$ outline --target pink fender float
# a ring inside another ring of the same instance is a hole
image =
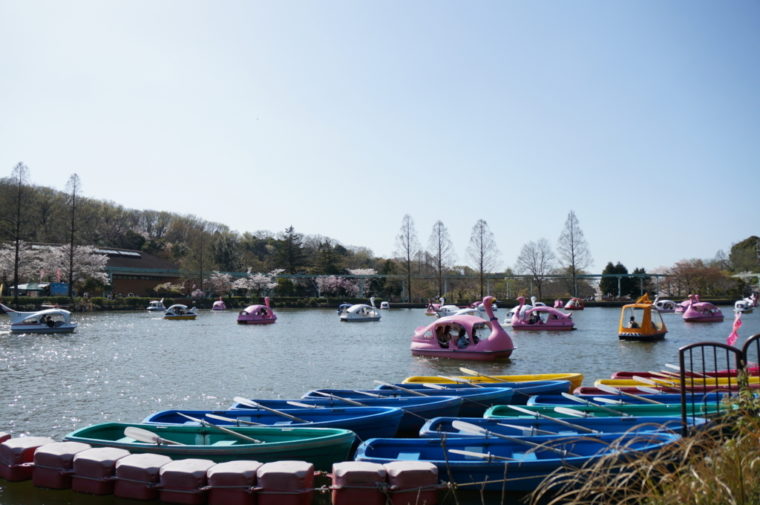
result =
[[[537,306],[524,311],[520,310],[515,310],[511,322],[513,330],[541,331],[545,330],[550,331],[566,331],[574,329],[574,323],[572,319],[572,314],[562,312],[554,308],[545,306]],[[525,305],[525,297],[518,297],[519,309]]]
[[[277,315],[271,310],[269,297],[265,297],[264,301],[264,305],[252,305],[247,307],[239,313],[237,320],[237,324],[273,324],[277,319]]]
[[[507,332],[502,328],[494,314],[492,308],[495,298],[487,295],[483,300],[484,309],[488,317],[487,321],[477,316],[467,314],[442,317],[429,325],[417,328],[412,338],[411,351],[413,355],[419,356],[488,361],[509,358],[515,347]]]
[[[700,302],[698,295],[689,295],[689,303],[683,313],[683,320],[689,322],[721,322],[724,318],[722,311],[716,306],[709,302]]]

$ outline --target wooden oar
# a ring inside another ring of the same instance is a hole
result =
[[[642,392],[652,395],[660,395],[665,394],[663,390],[649,387],[645,386],[636,386],[636,389]]]
[[[188,419],[198,423],[204,426],[210,427],[226,434],[251,443],[263,443],[263,441],[248,436],[223,427],[222,426],[187,415],[181,412],[177,412],[177,414]]]
[[[502,423],[495,423],[499,426],[507,427],[513,429],[524,431],[529,430],[536,434],[557,435],[560,433],[553,431],[539,429],[533,426],[527,427],[529,426],[524,426],[512,424]]]
[[[662,404],[664,403],[655,400],[631,393],[626,392],[608,385],[601,384],[596,387],[605,392],[610,394],[621,395],[627,396],[647,403],[658,404]]]
[[[141,442],[150,443],[157,445],[165,444],[168,445],[186,445],[181,443],[164,438],[150,431],[136,427],[127,427],[123,430],[125,436]]]
[[[599,431],[595,430],[560,419],[556,418],[515,405],[508,405],[508,407],[516,411],[549,421],[586,433],[599,433]]]
[[[470,375],[483,377],[488,379],[494,382],[510,382],[510,381],[493,376],[487,375],[471,369],[460,367],[459,370],[464,373]]]
[[[484,386],[473,382],[464,378],[460,378],[448,376],[439,376],[440,378],[449,380],[450,381],[455,383],[459,383],[466,384],[473,387],[483,388]]]
[[[399,390],[411,393],[412,394],[420,396],[430,396],[418,391],[393,384],[377,380],[373,381],[377,384],[393,388]]]
[[[494,455],[490,453],[484,453],[464,450],[452,449],[448,449],[448,452],[468,456],[486,459],[490,460],[492,459],[496,459],[508,461],[517,461],[517,459],[500,456]]]
[[[287,404],[293,406],[300,408],[306,408],[319,409],[324,408],[324,406],[312,404],[308,404],[295,401],[286,401]]]
[[[687,371],[686,374],[693,374],[697,376],[697,377],[710,378],[715,378],[708,375],[693,371]],[[665,367],[673,369],[679,371],[679,375],[680,375],[681,369],[678,365],[670,364],[665,364]]]
[[[315,393],[333,399],[342,401],[354,405],[361,406],[365,406],[367,405],[352,399],[346,398],[328,393],[319,391],[315,391]],[[378,395],[371,395],[374,396],[380,396]]]
[[[373,393],[367,391],[357,390],[351,390],[352,392],[363,395],[369,396],[375,398],[383,398],[384,396],[379,394]],[[318,390],[317,393],[323,394],[323,395],[328,393],[320,393]],[[337,397],[343,399],[345,399],[342,397]],[[332,395],[330,396],[334,396],[336,395]]]
[[[581,411],[574,409],[566,407],[557,406],[553,409],[555,412],[575,417],[585,418],[589,418],[594,417],[591,413],[585,411]]]
[[[599,403],[599,404],[620,405],[628,405],[631,403],[617,399],[602,397],[593,397],[592,400]]]
[[[433,383],[422,383],[423,386],[428,388],[441,390],[442,389],[446,389],[446,386],[441,384]]]
[[[235,397],[234,401],[240,404],[248,406],[254,408],[259,408],[287,418],[297,422],[304,423],[308,423],[309,421],[303,419],[285,412],[265,406],[257,402],[241,397]]]
[[[238,418],[234,418],[223,416],[216,414],[206,413],[208,414],[204,414],[205,417],[216,420],[228,422],[236,424],[242,424],[254,426],[268,426],[264,424],[246,420],[243,420]]]
[[[532,447],[534,449],[544,449],[567,456],[568,455],[578,457],[579,455],[566,450],[560,449],[546,445],[529,441],[516,437],[501,434],[471,423],[456,420],[452,422],[452,426],[459,431],[475,433],[475,434],[491,436],[508,440],[515,443]]]
[[[676,389],[679,385],[677,383],[663,379],[651,379],[635,375],[631,378],[636,381],[653,386],[663,387],[667,387],[672,389]]]
[[[603,411],[611,413],[617,416],[632,417],[631,415],[625,412],[617,410],[604,406],[574,395],[567,393],[562,392],[562,396],[573,401],[587,405]]]

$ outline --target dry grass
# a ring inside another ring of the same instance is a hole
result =
[[[711,425],[654,454],[649,454],[631,461],[616,461],[614,457],[607,457],[586,468],[554,473],[531,495],[531,504],[546,505],[752,505],[760,503],[760,418],[758,414],[760,402],[748,394],[737,400],[738,408]]]

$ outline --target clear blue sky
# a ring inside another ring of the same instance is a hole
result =
[[[449,230],[462,264],[475,221],[486,218],[501,251],[501,269],[513,265],[524,243],[546,237],[554,247],[569,211],[575,209],[599,272],[609,260],[651,270],[687,258],[707,258],[758,232],[760,185],[760,1],[680,1],[360,1],[0,0],[0,174],[8,175],[19,160],[28,164],[32,183],[63,189],[70,174],[79,173],[84,196],[112,201],[128,208],[167,210],[226,224],[236,231],[281,230],[292,224],[299,233],[329,235],[345,244],[369,247],[378,256],[391,256],[404,213],[413,216],[421,243],[426,246],[434,221],[441,219]]]

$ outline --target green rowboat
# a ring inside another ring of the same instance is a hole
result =
[[[355,437],[353,431],[334,428],[226,427],[177,425],[163,426],[135,423],[103,423],[79,429],[65,436],[66,440],[87,443],[95,447],[116,447],[126,449],[134,453],[143,453],[147,452],[166,455],[174,459],[191,458],[209,459],[218,462],[246,459],[268,462],[283,460],[299,460],[312,462],[318,470],[330,470],[333,463],[347,460]],[[125,431],[133,435],[155,435],[155,441],[147,440],[145,436],[131,437]]]

